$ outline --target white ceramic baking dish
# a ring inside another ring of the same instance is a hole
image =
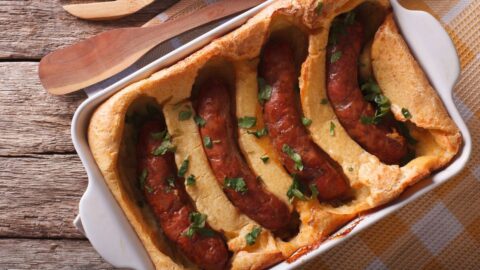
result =
[[[87,172],[89,181],[88,186],[79,204],[79,214],[73,223],[88,238],[93,246],[104,259],[116,267],[123,267],[137,269],[153,269],[153,265],[137,236],[107,187],[90,151],[87,139],[87,129],[90,118],[95,108],[106,99],[119,90],[135,81],[145,78],[162,68],[172,64],[202,47],[215,38],[230,31],[242,24],[261,9],[275,0],[270,0],[257,7],[240,15],[177,49],[105,89],[88,93],[90,97],[77,109],[72,122],[72,139],[76,150]],[[324,242],[319,247],[291,263],[282,263],[272,268],[278,270],[293,269],[313,259],[329,249],[348,239],[378,221],[447,181],[460,172],[467,162],[471,152],[471,136],[453,101],[452,90],[460,72],[458,57],[452,42],[443,28],[431,15],[423,12],[414,12],[407,16],[396,1],[391,1],[400,29],[412,29],[413,24],[418,31],[404,31],[404,36],[444,103],[451,116],[459,128],[463,136],[464,144],[461,151],[453,162],[446,168],[436,173],[431,177],[420,182],[407,190],[399,198],[378,210],[361,218],[361,222],[357,219],[346,225],[343,230],[351,230],[348,234],[342,237],[335,237]]]

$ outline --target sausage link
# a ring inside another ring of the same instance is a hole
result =
[[[341,197],[346,194],[349,188],[342,174],[332,165],[333,161],[313,142],[301,121],[300,105],[295,91],[296,77],[296,72],[292,49],[286,42],[280,41],[274,41],[266,45],[263,52],[262,63],[260,69],[260,74],[272,88],[271,98],[264,104],[264,119],[274,146],[278,153],[282,162],[286,168],[291,174],[295,174],[305,181],[315,184],[319,192],[318,200],[329,200]],[[304,167],[303,170],[296,170],[294,161],[287,154],[282,151],[283,145],[287,145],[300,155]]]
[[[203,85],[200,91],[197,103],[197,112],[207,123],[199,129],[202,138],[210,137],[214,145],[210,148],[204,146],[205,152],[212,168],[219,183],[223,186],[226,178],[243,178],[247,188],[246,192],[239,192],[229,188],[224,188],[225,193],[235,206],[241,211],[264,227],[273,231],[279,231],[287,228],[291,218],[291,215],[287,205],[265,189],[257,177],[251,170],[241,154],[236,139],[236,128],[231,107],[231,102],[227,86],[222,82],[216,79],[213,79]]]
[[[364,99],[358,84],[357,77],[358,75],[357,64],[363,40],[363,28],[359,23],[355,23],[347,27],[346,33],[339,36],[337,44],[329,46],[327,57],[327,92],[329,99],[340,122],[350,136],[366,150],[376,156],[383,162],[389,164],[396,164],[400,163],[407,153],[407,145],[404,137],[403,137],[394,130],[392,121],[383,121],[376,125],[362,123],[361,118],[363,116],[371,117],[375,115],[375,111],[372,105]],[[329,61],[334,53],[342,56],[336,61]]]
[[[147,169],[147,176],[145,182],[144,194],[167,238],[176,244],[184,254],[193,262],[202,268],[215,270],[220,269],[225,269],[229,256],[227,248],[225,243],[221,236],[216,232],[212,235],[206,236],[196,233],[190,238],[182,234],[190,225],[189,214],[196,211],[190,202],[186,193],[182,178],[177,178],[177,172],[173,154],[169,152],[160,156],[155,156],[151,153],[161,144],[161,140],[155,139],[150,136],[154,133],[160,132],[165,129],[163,123],[159,121],[149,121],[141,128],[137,150],[138,169],[140,173]],[[166,180],[174,176],[174,187]]]

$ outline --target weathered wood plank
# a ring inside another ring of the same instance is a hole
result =
[[[71,223],[78,212],[78,202],[87,185],[87,177],[78,157],[74,155],[34,155],[27,157],[0,157],[1,168],[0,173],[0,218],[0,238],[10,237],[29,238],[84,238]]]
[[[157,1],[150,6],[133,15],[117,21],[99,22],[94,22],[84,21],[76,18],[64,11],[61,5],[69,3],[88,2],[84,1],[58,0],[54,1],[48,0],[7,0],[1,2],[0,9],[0,49],[0,59],[39,59],[46,54],[56,49],[86,38],[103,31],[114,28],[123,27],[141,26],[143,24],[167,7],[177,1],[173,0],[167,0]]]
[[[78,106],[86,97],[85,93],[80,93],[63,96],[54,96],[47,93],[40,84],[37,73],[38,63],[32,62],[0,62],[0,156],[29,154],[34,153],[62,153],[74,151],[70,136],[70,125],[73,114]]]
[[[23,239],[0,239],[0,269],[83,269],[87,270],[94,269],[113,269],[113,267],[102,259],[96,252],[87,240],[45,240]]]

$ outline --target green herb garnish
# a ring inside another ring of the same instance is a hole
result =
[[[139,180],[139,184],[141,188],[144,188],[146,180],[148,176],[148,172],[147,169],[144,169],[138,178]]]
[[[144,186],[145,190],[149,193],[152,193],[154,191],[153,188],[149,187],[151,186],[146,185]]]
[[[256,117],[250,117],[246,116],[246,117],[239,118],[238,122],[238,126],[241,128],[250,128],[256,125]]]
[[[167,133],[167,130],[164,130],[164,131],[153,133],[151,133],[151,137],[156,140],[163,140],[165,137]]]
[[[206,123],[206,120],[201,117],[202,116],[196,115],[195,114],[194,119],[195,123],[200,127],[204,127]]]
[[[389,99],[382,94],[380,88],[377,83],[370,79],[369,81],[361,86],[362,91],[366,100],[375,103],[377,108],[375,112],[374,116],[370,116],[362,115],[361,118],[361,122],[364,124],[373,124],[375,125],[381,122],[381,121],[390,111],[390,103]]]
[[[189,157],[187,157],[182,163],[178,171],[178,176],[180,177],[184,177],[184,176],[188,169],[189,165]]]
[[[269,161],[269,157],[267,156],[263,156],[259,158],[264,162],[262,163],[266,163],[265,164]]]
[[[209,149],[210,149],[214,146],[213,145],[211,138],[209,136],[205,136],[203,139],[204,146]]]
[[[239,177],[240,178],[225,178],[224,183],[224,187],[230,189],[232,189],[243,194],[247,192],[248,190],[245,182],[243,178]]]
[[[292,185],[290,187],[287,192],[287,196],[289,199],[290,203],[292,203],[295,198],[304,201],[307,199],[301,189],[301,185],[296,175],[292,175],[293,179]]]
[[[398,122],[397,124],[398,132],[403,136],[404,136],[407,141],[408,144],[413,145],[417,144],[418,142],[415,138],[411,136],[410,132],[405,123],[401,122]]]
[[[408,109],[404,108],[402,108],[401,111],[403,116],[407,119],[411,119],[412,117],[412,116]]]
[[[330,63],[334,63],[338,61],[342,56],[342,52],[341,51],[337,51],[333,53],[330,58]]]
[[[172,188],[175,188],[175,178],[174,176],[170,176],[166,179],[167,185],[167,186],[165,190],[167,193],[171,192]]]
[[[308,118],[304,117],[302,117],[301,120],[303,125],[307,127],[311,125],[312,124],[312,120]]]
[[[353,172],[354,171],[353,167],[348,167],[348,171],[351,172]]]
[[[196,179],[194,175],[193,174],[189,176],[188,176],[185,183],[188,186],[192,186],[196,184]]]
[[[316,14],[319,15],[321,14],[323,7],[323,2],[322,2],[319,0],[319,1],[315,9]]]
[[[335,136],[335,130],[336,126],[335,126],[334,122],[330,122],[330,128],[329,132],[331,136]]]
[[[166,154],[168,152],[172,152],[173,154],[176,150],[176,146],[172,144],[170,140],[165,138],[164,139],[160,146],[159,146],[154,150],[152,154],[156,156],[158,156]]]
[[[265,128],[263,128],[263,129],[255,131],[247,131],[247,133],[253,135],[258,138],[262,137],[268,134],[268,130]]]
[[[255,226],[250,233],[248,233],[245,237],[247,244],[248,245],[250,246],[255,244],[257,239],[260,234],[262,230],[261,227]]]
[[[189,215],[190,226],[182,233],[182,235],[190,238],[197,233],[204,236],[213,236],[214,232],[211,230],[207,228],[205,228],[207,216],[198,212],[191,212]]]
[[[301,156],[292,149],[289,145],[285,144],[282,147],[282,152],[284,152],[286,154],[294,161],[296,170],[302,171],[304,167],[302,161]]]
[[[259,78],[257,79],[258,83],[258,88],[259,90],[258,95],[258,99],[259,103],[263,105],[266,101],[270,100],[272,92],[272,87],[266,83],[266,82],[263,78]]]
[[[185,111],[180,111],[178,117],[178,118],[180,121],[184,121],[190,119],[190,118],[192,115],[192,111],[189,109]]]
[[[321,101],[321,104],[324,105],[328,104],[328,99],[327,98],[323,98]]]
[[[312,183],[312,184],[309,185],[309,186],[311,193],[310,199],[315,199],[319,194],[319,193],[318,189],[316,185]]]

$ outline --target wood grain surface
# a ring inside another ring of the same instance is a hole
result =
[[[86,0],[81,1],[73,0],[2,0],[0,6],[0,32],[2,35],[0,38],[0,59],[14,59],[29,60],[33,59],[38,60],[48,52],[86,38],[105,30],[121,27],[140,26],[146,22],[167,7],[177,1],[174,0],[167,0],[157,1],[153,4],[135,14],[116,21],[98,22],[83,21],[72,16],[62,9],[62,4],[93,2]]]
[[[27,239],[0,239],[0,255],[1,261],[0,269],[82,269],[86,270],[97,269],[112,269],[112,267],[101,258],[95,251],[87,240],[49,240]]]
[[[171,0],[158,1],[140,12],[120,20],[111,22],[89,22],[80,20],[70,15],[62,9],[61,4],[92,2],[76,0],[7,0],[0,3],[0,89],[0,195],[0,265],[0,269],[106,269],[113,268],[98,255],[85,237],[73,226],[72,222],[78,211],[78,202],[87,185],[86,174],[72,144],[70,136],[70,124],[74,111],[86,97],[82,92],[65,96],[53,96],[46,93],[39,82],[37,73],[38,62],[42,56],[51,51],[106,30],[121,27],[142,25],[175,1]]]

